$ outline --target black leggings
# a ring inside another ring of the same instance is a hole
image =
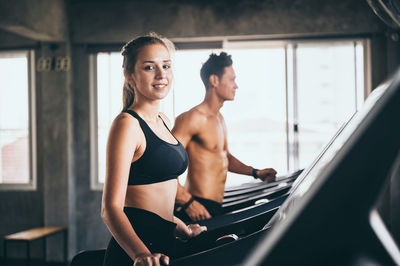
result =
[[[222,204],[215,201],[195,196],[193,196],[194,199],[200,203],[205,207],[212,217],[217,216],[223,214]],[[183,222],[187,223],[191,223],[195,222],[191,220],[191,219],[187,214],[185,210],[181,210],[183,211],[175,211],[174,215],[183,221]]]
[[[215,201],[199,197],[195,196],[193,196],[194,199],[202,204],[207,210],[210,214],[210,215],[214,217],[215,216],[221,215],[223,212],[221,203],[219,203]]]
[[[173,258],[175,254],[175,245],[176,238],[175,236],[176,224],[164,219],[152,212],[137,208],[125,207],[124,211],[136,233],[150,251],[152,253],[161,253]],[[112,237],[108,245],[105,255],[104,266],[119,265],[124,266],[126,265],[133,266],[133,261],[119,245],[113,237]]]

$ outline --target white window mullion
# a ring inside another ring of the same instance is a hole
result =
[[[297,57],[297,45],[294,45],[293,48],[293,128],[293,162],[293,170],[295,169],[299,169],[299,130],[298,109],[298,78]]]
[[[97,83],[97,55],[91,54],[89,57],[89,93],[90,115],[90,174],[91,180],[90,185],[92,190],[99,190],[102,188],[102,184],[99,181],[99,174],[98,167],[99,169],[98,154],[98,107],[97,92],[98,88]]]
[[[288,67],[288,45],[285,45],[285,94],[286,100],[285,98],[286,112],[286,164],[288,172],[290,169],[290,161],[289,163],[290,157],[290,143],[289,132],[290,128],[289,123],[289,86]]]
[[[297,83],[296,44],[287,44],[287,70],[287,98],[287,123],[288,157],[287,155],[288,161],[288,170],[291,171],[297,170],[299,166],[298,154],[298,131],[295,130],[298,124],[298,114]]]
[[[28,52],[28,85],[29,89],[28,93],[29,105],[30,114],[29,133],[29,147],[30,161],[29,159],[30,165],[30,181],[32,189],[36,189],[37,183],[37,148],[36,141],[37,137],[36,132],[36,98],[35,81],[36,83],[35,74],[35,55],[33,50]]]

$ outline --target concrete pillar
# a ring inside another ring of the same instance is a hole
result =
[[[41,153],[42,163],[41,168],[43,183],[44,225],[48,226],[59,225],[69,226],[69,206],[70,208],[69,184],[72,173],[72,166],[71,153],[73,124],[71,119],[72,107],[71,84],[72,80],[70,67],[68,70],[68,60],[70,60],[70,50],[68,44],[42,44],[39,56],[37,62],[38,90],[40,90],[37,108],[40,110],[40,122],[39,129],[41,132]],[[55,258],[55,254],[60,254],[62,249],[62,243],[61,238],[56,237],[52,237],[47,245],[48,257],[51,260],[59,260],[63,258]],[[51,65],[43,66],[43,61]],[[52,241],[57,244],[51,244]],[[42,63],[38,63],[41,59]],[[38,65],[42,64],[42,68]]]

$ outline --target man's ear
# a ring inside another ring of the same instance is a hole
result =
[[[219,83],[219,77],[217,75],[213,74],[212,73],[209,77],[209,86],[213,87],[217,87]]]

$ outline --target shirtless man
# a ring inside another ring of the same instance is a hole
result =
[[[180,205],[176,214],[180,218],[186,221],[197,221],[210,218],[222,212],[221,205],[224,195],[225,184],[228,171],[240,174],[253,176],[267,182],[275,181],[276,171],[271,168],[259,170],[245,164],[240,161],[229,152],[227,140],[227,131],[224,119],[220,112],[224,102],[233,100],[238,87],[235,81],[235,74],[232,64],[231,56],[222,51],[220,55],[212,54],[202,67],[200,73],[203,82],[206,88],[206,94],[203,102],[177,117],[172,131],[175,137],[179,139],[186,149],[189,157],[189,164],[185,186],[178,185],[176,203]]]

